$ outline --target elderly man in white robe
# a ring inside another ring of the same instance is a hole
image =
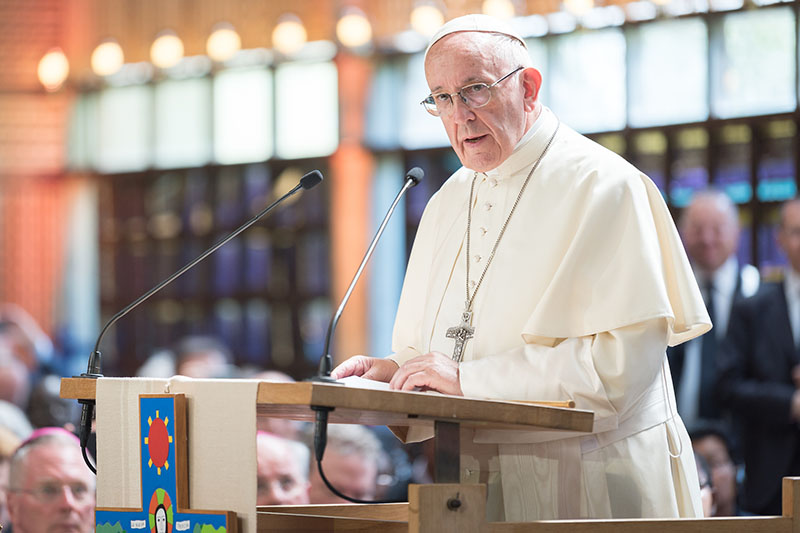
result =
[[[470,15],[447,22],[432,39],[425,56],[425,73],[431,93],[422,103],[430,113],[440,118],[463,165],[430,200],[423,215],[410,257],[393,334],[393,354],[387,358],[353,356],[333,370],[337,379],[351,374],[388,382],[394,390],[435,390],[446,394],[509,400],[574,400],[577,407],[595,412],[594,433],[479,431],[462,438],[462,480],[489,484],[489,515],[492,520],[523,521],[566,518],[702,517],[698,479],[690,441],[676,410],[665,349],[707,332],[711,324],[676,230],[659,191],[649,179],[623,159],[573,131],[537,100],[542,76],[532,65],[524,41],[502,22],[483,15]],[[408,440],[430,437],[411,431]]]

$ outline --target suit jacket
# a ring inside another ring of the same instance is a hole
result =
[[[676,394],[678,393],[683,372],[687,342],[667,349],[667,354],[674,387]],[[755,289],[750,287],[751,283],[747,283],[743,282],[743,269],[754,267],[746,266],[740,267],[737,272],[737,280],[733,295],[731,302],[731,308],[726,310],[729,317],[733,307],[737,302],[754,293]],[[706,412],[699,410],[698,417],[702,419],[716,419],[721,418],[722,414],[718,401],[711,405],[710,411]],[[717,379],[716,375],[707,376],[702,376],[715,386]],[[714,329],[700,338],[700,342],[703,342],[704,337],[708,335],[715,335]],[[753,292],[746,292],[749,290]]]
[[[783,283],[770,283],[762,286],[757,295],[734,304],[726,337],[717,353],[718,401],[733,411],[735,417],[741,421],[746,473],[745,490],[745,508],[758,513],[781,490],[781,477],[799,472],[790,472],[795,459],[800,431],[797,424],[790,419],[791,400],[795,390],[791,377],[791,370],[799,361],[792,334]]]

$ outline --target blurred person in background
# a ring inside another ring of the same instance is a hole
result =
[[[711,517],[716,515],[716,499],[709,466],[703,456],[696,452],[694,453],[700,486],[700,491],[704,517]]]
[[[261,431],[257,432],[257,462],[258,466],[257,475],[258,482],[257,505],[296,505],[309,503],[309,477],[310,451],[305,444]]]
[[[732,307],[735,302],[755,294],[761,280],[758,270],[752,265],[740,264],[736,255],[739,243],[740,229],[737,208],[723,191],[709,189],[695,193],[679,220],[679,230],[696,279],[714,327],[711,331],[702,336],[667,350],[679,412],[686,426],[691,427],[699,420],[723,420],[723,410],[715,395],[717,378],[716,361],[718,347],[725,335]]]
[[[0,400],[9,402],[23,409],[27,408],[31,386],[31,382],[33,378],[30,370],[24,363],[15,356],[10,342],[0,334]]]
[[[274,417],[258,416],[257,421],[257,430],[274,434],[288,439],[297,440],[301,437],[301,433],[304,423],[301,421]],[[251,375],[249,379],[256,379],[261,381],[283,383],[292,383],[296,380],[284,372],[273,370],[268,370]]]
[[[56,531],[78,533],[89,533],[94,530],[95,478],[84,462],[77,437],[61,428],[48,428],[35,432],[32,438],[21,445],[12,456],[9,472],[8,508],[14,533],[44,533]]]
[[[231,351],[223,342],[212,336],[188,336],[179,341],[174,349],[176,361],[176,374],[199,379],[235,377],[235,368],[232,364],[233,359]]]
[[[379,455],[376,498],[385,501],[403,502],[408,501],[408,485],[412,480],[414,473],[409,452],[420,453],[420,447],[415,444],[408,445],[402,443],[387,426],[369,426],[369,430],[379,439],[383,452]]]
[[[328,429],[327,447],[322,461],[322,465],[326,478],[340,492],[355,499],[372,500],[376,498],[378,467],[383,451],[380,442],[370,430],[362,426],[345,424],[329,424]],[[319,473],[313,454],[309,479],[311,484],[310,491],[310,500],[312,504],[348,503],[334,494],[326,486]]]
[[[763,284],[755,296],[738,302],[734,305],[727,334],[718,354],[719,398],[734,414],[741,425],[745,472],[743,505],[746,510],[757,514],[780,515],[782,511],[782,477],[800,475],[800,353],[797,348],[800,343],[800,199],[795,198],[784,203],[780,212],[780,223],[777,236],[779,245],[789,260],[782,282]]]
[[[166,379],[176,375],[176,368],[175,355],[171,350],[162,348],[154,351],[136,371],[136,377],[162,378]]]
[[[79,420],[81,408],[80,404],[73,400],[64,399],[60,397],[60,391],[61,377],[54,374],[47,374],[41,378],[33,389],[30,395],[27,411],[28,418],[35,427],[62,427],[71,432],[75,432],[75,423]]]
[[[730,439],[725,426],[716,421],[706,421],[699,424],[689,430],[690,437],[695,454],[701,456],[707,464],[714,492],[715,513],[711,516],[735,516],[740,514],[737,502],[738,489],[737,468],[732,459],[730,448]]]
[[[29,438],[34,429],[27,416],[18,406],[7,401],[0,400],[0,426],[9,430],[20,440],[25,440]]]
[[[0,337],[9,342],[13,353],[17,359],[25,365],[32,374],[36,375],[41,367],[46,368],[53,364],[53,358],[54,350],[52,341],[31,315],[18,305],[12,303],[4,302],[0,304]]]
[[[10,523],[10,518],[7,506],[7,492],[8,488],[10,460],[14,452],[22,442],[12,431],[0,425],[0,525],[4,525]]]

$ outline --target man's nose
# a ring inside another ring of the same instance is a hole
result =
[[[60,507],[65,508],[78,508],[80,503],[78,499],[75,495],[72,490],[67,484],[61,487],[60,495],[57,498],[56,502]]]
[[[463,99],[459,94],[452,98],[453,105],[453,118],[458,123],[465,123],[474,118],[474,113],[472,109]]]

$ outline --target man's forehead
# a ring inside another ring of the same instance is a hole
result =
[[[66,448],[56,442],[39,446],[31,450],[25,458],[25,466],[29,476],[46,475],[44,473],[55,472],[74,475],[75,474],[85,474],[85,477],[91,477],[89,472],[84,463],[78,449]]]
[[[477,14],[472,14],[453,19],[443,25],[433,36],[430,40],[425,53],[426,57],[433,46],[439,41],[450,34],[466,32],[471,33],[502,34],[517,40],[527,49],[525,41],[507,22],[487,15]]]

